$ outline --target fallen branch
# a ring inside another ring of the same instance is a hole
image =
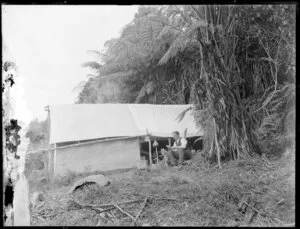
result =
[[[77,205],[81,207],[94,208],[98,208],[107,207],[114,206],[114,204],[112,203],[97,205],[87,204],[83,204],[78,202],[74,200],[70,200],[73,202]],[[128,201],[120,202],[117,204],[123,204],[137,202],[142,200],[140,199],[136,200],[134,200]]]
[[[97,208],[93,208],[91,209],[98,210],[99,210],[99,214],[100,213],[104,212],[109,211],[115,208],[114,205],[113,207],[105,209]]]
[[[117,204],[124,204],[138,202],[142,200],[143,199],[136,199],[138,200],[134,200],[128,201],[120,202]]]
[[[104,217],[100,215],[98,216],[101,218],[101,219],[100,220],[99,218],[98,222],[96,226],[101,226],[101,220],[102,218],[104,220],[105,220],[104,223],[106,223],[106,221],[110,221],[110,222],[114,224],[114,223],[111,219]]]
[[[172,205],[171,207],[167,209],[163,209],[158,212],[157,215],[161,215],[162,212],[168,211],[172,209],[173,207]]]
[[[134,217],[125,211],[116,204],[114,204],[115,207],[124,214],[128,216],[134,221],[136,219]]]
[[[99,214],[99,217],[106,221],[108,220],[108,219],[104,217]],[[101,220],[101,219],[100,218],[100,220]],[[99,222],[98,223],[99,225]]]
[[[279,220],[275,214],[269,213],[268,212],[264,213],[260,212],[259,210],[245,202],[243,203],[250,207],[255,211],[262,216],[266,217],[264,216],[268,215],[272,217],[278,221],[279,222],[283,224],[285,224],[280,220]]]
[[[97,225],[95,226],[101,226],[101,219],[99,219]]]
[[[38,219],[39,219],[45,223],[47,223],[47,221],[41,217],[39,216],[33,216]]]
[[[74,202],[77,206],[78,207],[82,208],[86,208],[97,211],[97,213],[100,213],[98,214],[112,210],[116,208],[113,203],[109,204],[95,205],[83,204],[76,202],[78,201],[72,200],[72,202]],[[101,207],[110,207],[105,209],[104,209]]]
[[[105,217],[100,214],[99,213],[99,217],[107,221],[109,221],[114,224],[114,222],[110,219]],[[99,223],[98,221],[98,223],[97,226]]]
[[[44,216],[42,217],[47,218],[52,217],[57,215],[59,213],[53,213],[55,214],[42,215],[39,216]]]
[[[150,198],[160,200],[167,200],[174,201],[178,201],[178,199],[168,198],[163,198],[152,196],[147,197]]]
[[[147,203],[148,199],[148,197],[146,197],[143,203],[142,207],[138,213],[134,220],[133,225],[135,225],[137,220],[145,207]]]
[[[249,205],[249,204],[245,202],[243,203],[250,207],[255,211],[261,215],[264,216],[267,215],[261,212],[257,209],[251,205]]]
[[[274,218],[272,219],[276,219],[275,220],[283,225],[286,224],[284,222],[277,218],[278,217],[273,214],[268,214]]]
[[[144,209],[147,203],[147,202],[150,198],[158,200],[178,201],[178,199],[168,198],[163,198],[152,196],[146,196],[146,198],[144,199],[142,207],[138,213],[136,217],[134,217],[130,214],[122,209],[119,205],[120,204],[125,204],[137,202],[141,201],[142,199],[133,200],[120,202],[118,203],[112,203],[97,205],[88,204],[84,204],[80,203],[73,199],[69,200],[69,201],[78,206],[82,208],[88,208],[94,210],[95,210],[99,213],[112,210],[112,209],[116,208],[124,214],[131,218],[133,221],[133,226],[134,224],[135,226],[136,222]],[[101,208],[104,207],[110,207],[106,209]],[[102,218],[104,217],[99,216]],[[104,219],[108,220],[107,218]]]

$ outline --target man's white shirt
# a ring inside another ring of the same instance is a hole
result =
[[[173,147],[181,148],[185,149],[183,148],[186,148],[187,142],[187,140],[183,138],[180,139],[181,145],[179,146],[176,145],[176,141],[174,142]]]

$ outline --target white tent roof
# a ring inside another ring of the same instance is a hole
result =
[[[55,105],[49,106],[50,110],[50,144],[54,143],[102,138],[109,137],[136,136],[141,136],[146,134],[146,129],[151,136],[164,137],[171,137],[172,131],[177,130],[183,135],[185,128],[187,128],[187,137],[203,135],[203,131],[196,128],[191,111],[187,112],[183,120],[180,122],[176,119],[181,112],[192,105],[162,105],[140,104],[72,104],[70,105]]]

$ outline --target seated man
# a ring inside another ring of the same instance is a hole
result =
[[[172,134],[173,138],[175,141],[172,147],[170,146],[166,146],[168,147],[167,156],[168,157],[170,161],[172,166],[176,166],[177,162],[177,159],[180,159],[178,160],[178,164],[181,168],[181,164],[182,165],[184,160],[191,159],[191,155],[192,156],[190,151],[186,150],[187,142],[187,140],[185,139],[180,137],[180,135],[178,131],[174,131]]]

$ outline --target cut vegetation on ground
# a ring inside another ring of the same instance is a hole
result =
[[[106,175],[112,182],[109,186],[99,187],[94,184],[88,184],[76,189],[72,195],[66,194],[73,183],[83,177],[83,174],[76,176],[71,174],[66,179],[44,187],[45,191],[41,193],[42,198],[31,209],[31,226],[38,226],[84,226],[125,226],[129,225],[178,226],[293,226],[295,221],[295,160],[293,151],[288,151],[280,159],[270,160],[264,157],[259,157],[248,160],[231,161],[222,165],[222,169],[215,167],[208,168],[204,162],[197,164],[193,163],[180,170],[173,168],[167,168],[162,165],[156,170],[142,170],[134,169],[126,172]]]

